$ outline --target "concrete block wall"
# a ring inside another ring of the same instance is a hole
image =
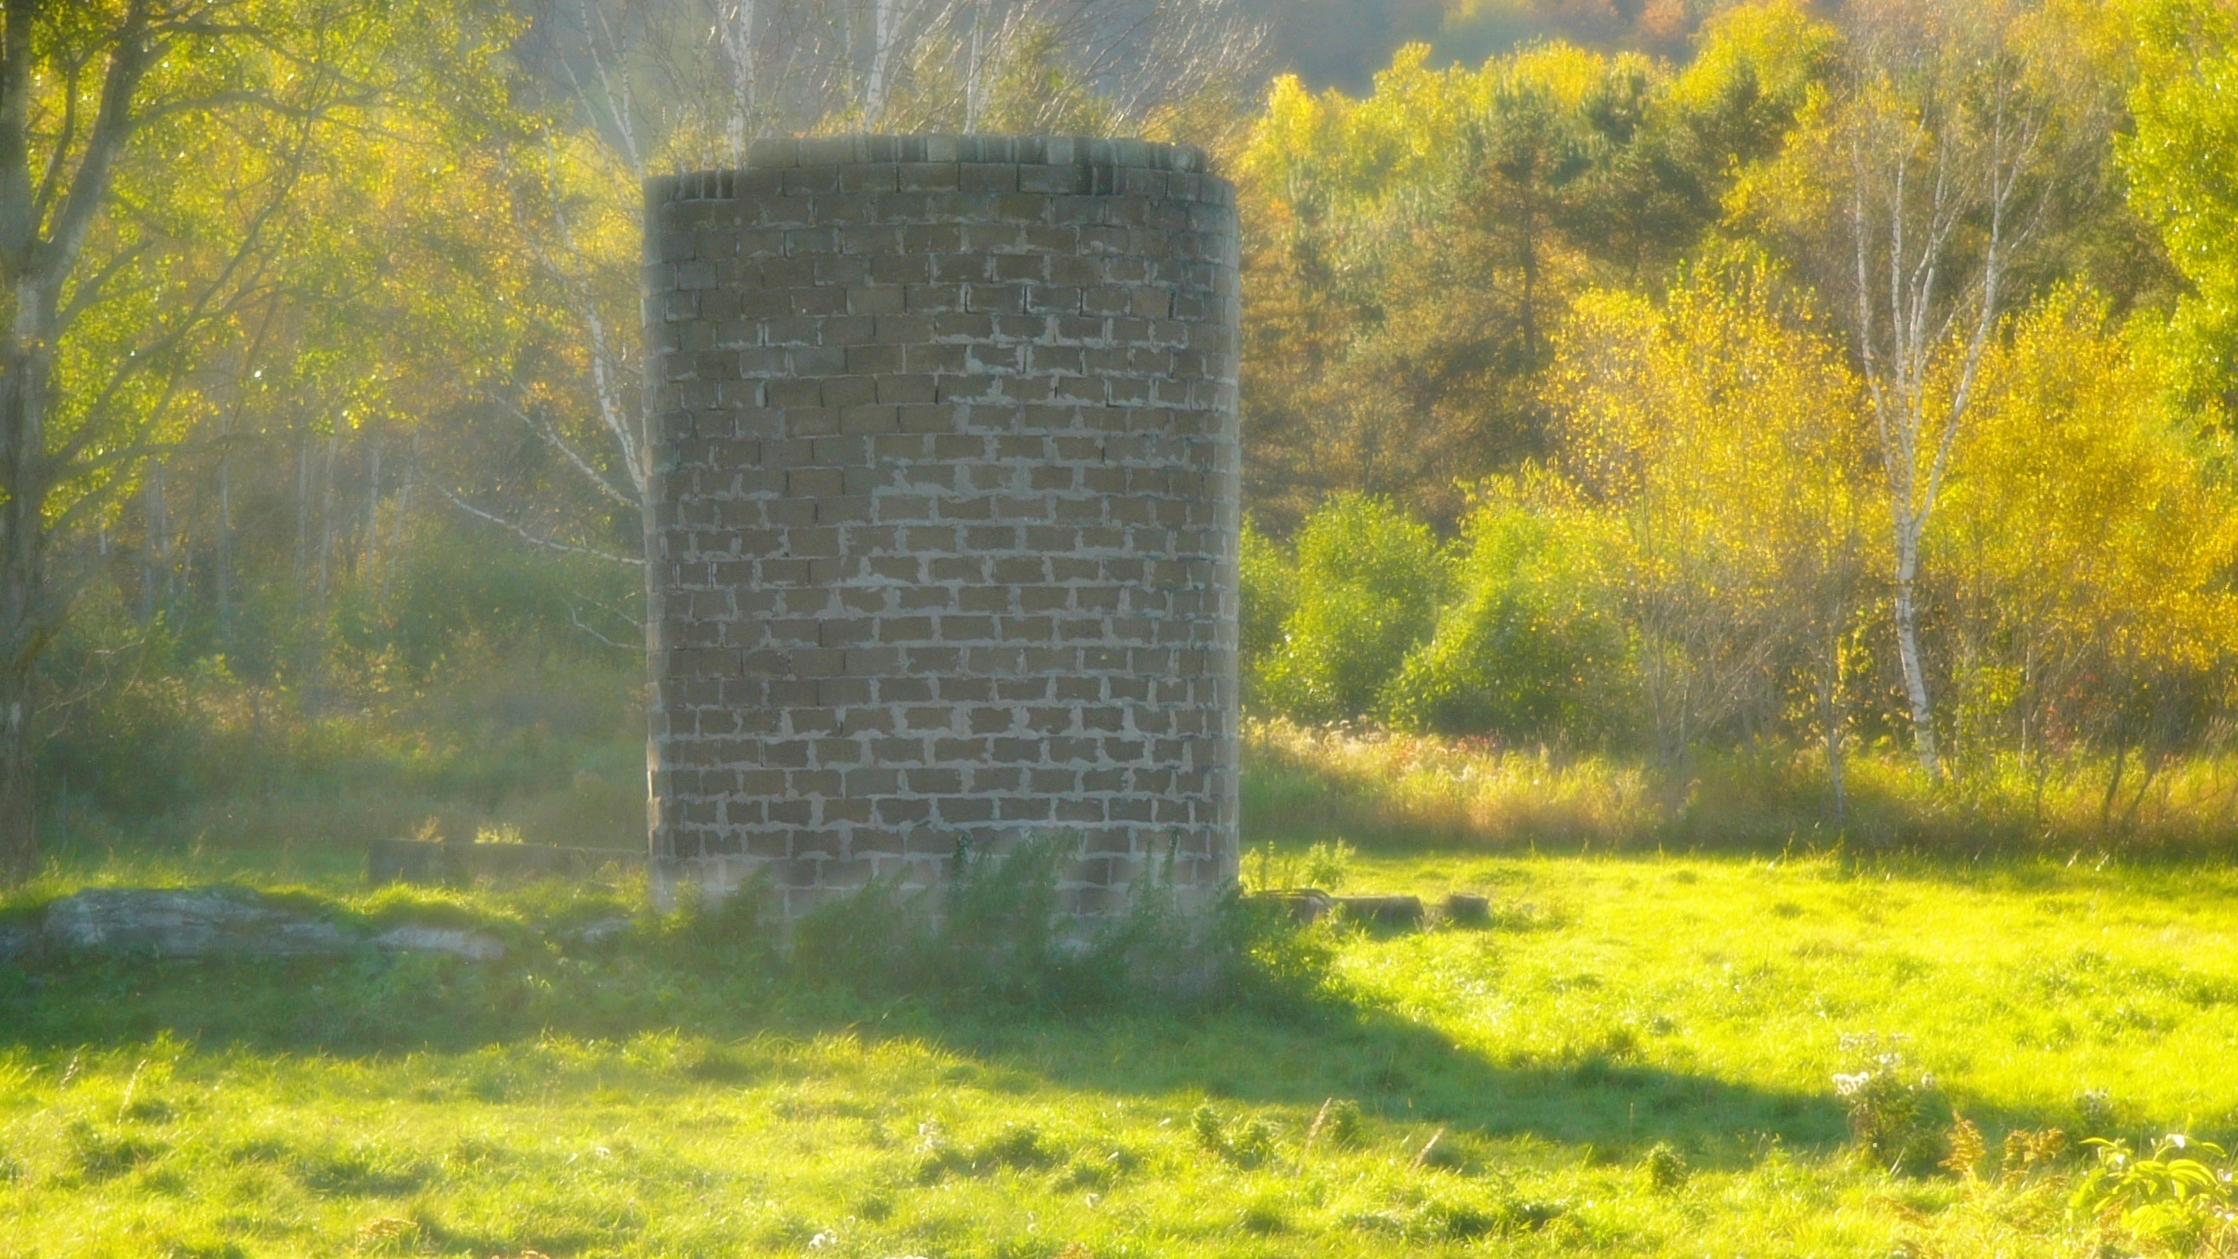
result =
[[[1146,876],[1167,879],[1186,907],[1232,884],[1237,862],[1238,259],[1234,192],[1195,148],[1103,139],[916,135],[759,143],[744,169],[653,179],[646,189],[645,329],[653,383],[653,514],[648,523],[651,835],[656,883],[720,891],[760,873],[790,917],[877,879],[937,888],[961,846],[992,855],[1041,836],[1074,848],[1061,888],[1069,910],[1086,918],[1120,911]]]

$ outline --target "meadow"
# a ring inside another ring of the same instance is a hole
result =
[[[2238,875],[2223,865],[2012,852],[1977,858],[1847,850],[1726,852],[1542,848],[1432,827],[1371,833],[1348,855],[1319,832],[1346,817],[1336,764],[1275,771],[1265,739],[1254,744],[1251,880],[1340,879],[1353,890],[1486,893],[1486,918],[1399,930],[1254,921],[1230,986],[1194,1004],[1146,993],[1082,1002],[1057,993],[846,983],[843,957],[778,957],[720,916],[640,923],[622,940],[586,945],[572,928],[643,904],[628,880],[503,888],[366,890],[352,850],[313,844],[76,844],[0,907],[18,915],[76,886],[226,880],[278,888],[339,914],[445,916],[506,938],[508,958],[485,966],[434,958],[232,965],[75,964],[0,971],[0,1252],[13,1256],[334,1254],[1011,1256],[1463,1254],[1782,1255],[2223,1255],[2235,1253],[2224,1161],[2202,1143],[2238,1139]],[[2160,1173],[2192,1154],[2209,1179],[2190,1188]],[[2127,1142],[2130,1162],[2114,1170],[2089,1137]]]

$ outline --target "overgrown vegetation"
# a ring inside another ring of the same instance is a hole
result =
[[[2226,754],[2182,758],[2147,776],[2117,756],[2077,757],[2053,778],[2019,755],[2004,754],[1952,784],[1933,781],[1905,752],[1883,749],[1849,762],[1843,822],[1837,826],[1824,761],[1811,750],[1773,745],[1710,750],[1698,756],[1685,796],[1674,808],[1650,763],[1622,755],[1341,726],[1309,726],[1276,717],[1246,720],[1243,802],[1246,833],[1385,845],[1429,842],[1482,851],[1583,851],[1704,850],[1910,852],[1964,860],[1992,853],[2036,853],[2063,859],[2130,857],[2203,860],[2226,852],[2238,817],[2238,763]]]
[[[1253,251],[1246,269],[1248,493],[1261,534],[1245,543],[1247,688],[1264,710],[1306,723],[1363,722],[1640,765],[1665,829],[1747,767],[1760,797],[1814,778],[1823,788],[1784,803],[1794,825],[1868,831],[1902,755],[1923,777],[1899,793],[1957,814],[2077,814],[2054,798],[2099,789],[2094,830],[2123,843],[2163,776],[2227,754],[2238,653],[2238,511],[2212,298],[2237,254],[2210,221],[2226,109],[2206,103],[2234,45],[2228,13],[2184,0],[2130,4],[1852,6],[1829,18],[1785,2],[1722,8],[1680,64],[1553,43],[1443,69],[1412,49],[1357,98],[1281,82],[1239,163]],[[2229,819],[2211,803],[2177,829],[2228,835]]]
[[[894,984],[852,981],[834,950],[775,956],[746,903],[590,940],[579,927],[643,903],[628,885],[366,893],[343,871],[296,894],[338,913],[448,918],[503,935],[508,957],[483,966],[427,957],[285,964],[0,968],[0,1187],[12,1247],[48,1257],[98,1253],[727,1254],[1125,1255],[1430,1254],[1847,1254],[2211,1256],[2228,1253],[2229,1038],[2238,967],[2221,925],[2236,887],[2222,872],[2014,862],[1943,866],[1853,860],[1549,859],[1427,848],[1318,854],[1283,843],[1275,864],[1339,860],[1362,887],[1492,897],[1485,924],[1390,932],[1343,924],[1255,927],[1250,984],[1208,1004],[1162,995],[1055,1004],[1016,967]]]

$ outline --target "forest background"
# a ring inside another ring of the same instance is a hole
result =
[[[93,5],[9,4],[0,67],[0,277],[15,319],[1,374],[0,862],[23,874],[59,846],[342,841],[406,832],[632,846],[643,834],[639,506],[645,456],[637,330],[638,185],[647,172],[732,163],[758,135],[875,129],[1131,133],[1203,143],[1240,185],[1245,242],[1243,638],[1253,812],[1317,809],[1318,826],[1387,824],[1343,811],[1347,786],[1440,770],[1437,799],[1398,805],[1487,841],[2226,850],[2238,819],[2238,493],[2229,412],[2238,387],[2238,14],[2216,0],[2059,0],[2022,4],[1262,0],[417,0],[115,0]]]

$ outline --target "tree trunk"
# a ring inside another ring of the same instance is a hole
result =
[[[219,637],[224,650],[230,656],[233,650],[232,549],[230,429],[220,433],[221,449],[219,464],[216,595]]]
[[[1941,773],[1933,725],[1931,702],[1918,643],[1918,613],[1916,595],[1919,541],[1916,528],[1899,525],[1897,539],[1897,568],[1895,585],[1894,622],[1900,662],[1912,722],[1916,754],[1923,769],[1936,778]]]
[[[295,491],[296,525],[291,567],[291,575],[297,608],[301,610],[308,551],[309,476],[308,432],[298,432],[297,437]]]
[[[374,578],[378,555],[378,512],[380,480],[381,446],[378,436],[369,435],[365,540],[361,570],[357,579],[361,590]]]
[[[318,546],[315,587],[315,604],[304,641],[303,675],[307,682],[306,693],[316,705],[323,707],[329,609],[330,574],[334,545],[334,468],[340,435],[338,430],[329,435],[321,467],[320,536]]]
[[[33,758],[35,747],[34,668],[50,634],[51,616],[44,563],[46,474],[43,418],[50,364],[39,336],[20,336],[0,356],[0,486],[7,498],[0,506],[0,884],[20,882],[34,876],[40,863]]]
[[[34,736],[32,726],[35,715],[32,670],[28,667],[0,668],[0,885],[22,883],[37,874],[41,857],[37,831],[37,796],[33,770]]]
[[[392,570],[403,553],[405,530],[410,511],[414,481],[418,463],[419,438],[415,431],[401,474],[389,547],[389,565]],[[382,574],[380,589],[385,595],[388,583],[387,569]]]
[[[1838,832],[1846,827],[1846,798],[1843,695],[1843,654],[1839,626],[1841,622],[1838,611],[1829,621],[1833,627],[1826,637],[1826,655],[1821,667],[1818,698],[1824,734],[1824,749],[1830,790],[1834,824]]]
[[[884,113],[893,46],[896,41],[894,0],[873,0],[873,43],[872,56],[864,96],[864,118],[867,129],[877,130]]]
[[[176,595],[177,576],[173,552],[173,522],[169,512],[162,456],[158,455],[149,458],[147,474],[151,486],[152,526],[154,534],[156,559],[162,587],[161,597],[163,610],[168,611]]]
[[[323,634],[328,610],[331,567],[335,537],[333,504],[335,483],[334,471],[340,436],[338,431],[329,436],[322,466],[321,481],[321,533],[316,586],[318,628]]]

